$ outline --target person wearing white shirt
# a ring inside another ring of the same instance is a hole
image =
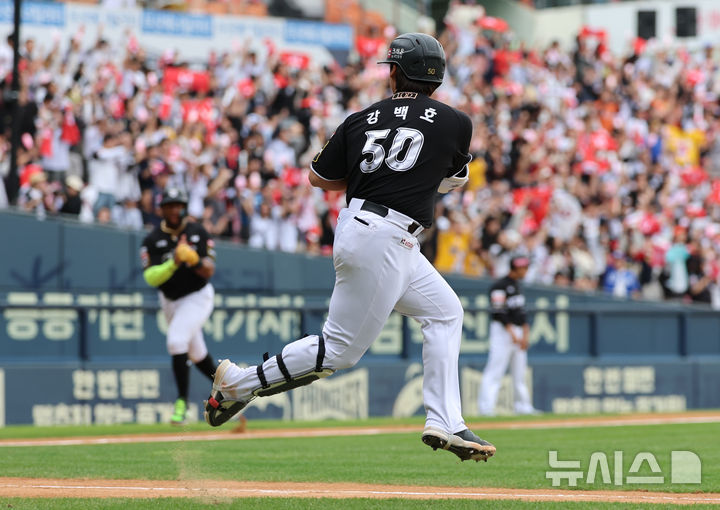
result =
[[[14,59],[12,43],[12,33],[7,38],[7,42],[4,44],[0,44],[0,79],[2,79],[6,76],[12,71],[13,65],[13,59]]]
[[[93,159],[89,160],[89,183],[98,191],[98,196],[93,207],[95,216],[101,208],[106,207],[111,210],[116,203],[116,194],[118,190],[120,172],[122,167],[126,162],[127,152],[125,147],[118,144],[118,140],[114,135],[106,134],[104,138],[103,145],[94,155]]]
[[[254,248],[262,248],[272,250],[277,248],[279,240],[279,228],[278,223],[273,216],[271,207],[267,202],[263,202],[260,206],[259,211],[252,216],[250,223],[250,236],[248,244]]]

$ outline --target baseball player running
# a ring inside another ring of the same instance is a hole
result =
[[[206,421],[215,427],[246,406],[255,396],[267,396],[301,386],[356,364],[378,336],[393,309],[416,320],[422,325],[424,374],[423,393],[427,421],[421,440],[432,448],[449,450],[463,460],[486,460],[495,453],[495,447],[468,430],[462,418],[458,376],[458,360],[464,311],[454,291],[420,252],[417,235],[432,224],[436,192],[445,193],[466,183],[472,125],[468,116],[430,97],[443,80],[446,58],[441,44],[426,34],[412,33],[399,36],[391,44],[384,64],[389,64],[392,96],[346,118],[311,164],[310,184],[322,189],[346,191],[348,206],[340,212],[332,253],[336,276],[327,319],[320,335],[310,335],[285,346],[281,353],[256,366],[241,368],[225,359],[219,366],[206,407]]]
[[[525,298],[521,291],[520,282],[525,276],[530,260],[525,256],[514,256],[510,262],[510,271],[508,275],[498,280],[490,288],[490,298],[492,311],[489,337],[490,345],[489,355],[483,375],[479,404],[480,413],[484,415],[493,415],[502,378],[510,364],[514,390],[515,410],[518,414],[533,414],[537,412],[532,405],[527,387],[525,383],[529,329],[525,309]]]
[[[161,202],[163,222],[145,237],[140,252],[146,283],[159,289],[160,303],[168,324],[167,337],[167,348],[172,360],[172,367],[178,395],[171,420],[172,424],[184,424],[187,417],[187,405],[190,371],[188,360],[192,361],[210,380],[217,369],[207,349],[201,328],[213,311],[214,289],[208,281],[215,271],[213,242],[201,224],[190,221],[185,215],[188,199],[184,191],[174,188],[164,190]]]

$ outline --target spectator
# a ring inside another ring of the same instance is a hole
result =
[[[705,267],[707,263],[703,254],[703,250],[701,244],[698,240],[694,240],[690,243],[689,250],[689,256],[687,260],[688,284],[688,296],[692,302],[706,304],[711,304],[712,300],[711,289],[713,269],[709,267]]]
[[[94,207],[94,212],[97,217],[100,210],[104,208],[111,210],[115,205],[121,177],[121,172],[124,173],[127,158],[126,149],[120,143],[119,139],[111,133],[106,133],[103,138],[102,147],[95,153],[89,163],[89,184],[97,190],[98,194]]]
[[[113,223],[119,227],[130,230],[142,230],[144,226],[142,214],[137,206],[137,202],[132,199],[133,198],[126,197],[122,204],[119,204],[114,207],[111,212]]]
[[[52,207],[51,198],[46,176],[44,172],[40,170],[31,174],[27,183],[21,187],[18,199],[18,204],[23,210],[35,213],[39,219],[45,219],[48,209]]]
[[[144,228],[149,229],[159,226],[162,219],[160,214],[158,212],[157,207],[152,189],[146,188],[141,192],[140,207],[139,207]]]
[[[686,245],[687,235],[686,229],[682,227],[676,227],[673,245],[669,248],[665,255],[666,271],[666,278],[664,282],[666,294],[667,298],[682,298],[688,290],[689,280],[687,262],[690,256],[689,252]]]
[[[717,290],[714,253],[720,249],[720,237],[704,233],[720,227],[720,177],[714,155],[720,151],[720,129],[716,99],[720,86],[712,53],[706,48],[664,48],[655,40],[630,55],[613,54],[581,33],[569,51],[556,42],[537,50],[523,49],[514,39],[453,25],[440,36],[450,60],[439,98],[471,115],[475,128],[470,148],[474,158],[467,188],[443,196],[438,203],[437,225],[425,232],[421,250],[443,270],[500,278],[508,268],[508,253],[515,250],[532,255],[527,282],[563,285],[585,291],[604,289],[608,277],[618,277],[612,252],[628,253],[636,263],[616,262],[642,282],[642,296],[657,298],[660,284],[667,298],[705,300]],[[337,211],[344,203],[344,196],[310,190],[303,173],[335,127],[349,114],[385,96],[386,69],[376,67],[372,58],[340,67],[282,63],[278,53],[256,45],[226,51],[187,83],[174,78],[178,69],[190,72],[173,52],[150,58],[140,45],[112,46],[102,39],[87,42],[79,35],[62,51],[24,40],[18,110],[8,110],[8,101],[0,102],[1,118],[21,117],[22,141],[18,157],[23,189],[17,204],[42,216],[62,209],[72,191],[63,196],[51,181],[84,174],[75,160],[81,157],[89,179],[81,194],[81,221],[115,221],[132,226],[157,224],[156,200],[168,184],[185,189],[189,195],[188,213],[202,220],[206,230],[224,239],[275,249],[329,253]],[[0,46],[0,77],[11,71],[11,40]],[[45,183],[28,181],[36,169],[45,169]],[[617,293],[639,295],[621,278]],[[3,143],[0,168],[8,168],[8,142]],[[704,237],[696,258],[692,241]],[[685,231],[683,241],[675,231],[679,224]],[[271,233],[260,232],[265,223]]]
[[[256,248],[261,248],[273,250],[278,247],[279,229],[277,221],[273,216],[273,210],[271,206],[267,201],[263,201],[260,205],[259,210],[253,214],[250,223],[250,233],[249,246]]]
[[[604,291],[616,297],[623,298],[638,297],[640,292],[640,285],[636,274],[628,268],[627,259],[626,255],[622,252],[616,252],[612,254],[612,259],[603,277],[603,287]]]
[[[102,206],[98,211],[96,216],[96,220],[98,224],[106,225],[110,225],[112,220],[112,213],[110,207]]]
[[[82,201],[80,194],[84,188],[84,184],[81,178],[75,175],[68,175],[65,180],[65,193],[62,205],[60,209],[61,213],[70,215],[79,216],[82,208]]]

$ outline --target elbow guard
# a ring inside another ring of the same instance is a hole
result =
[[[438,188],[438,193],[447,193],[452,190],[464,186],[468,182],[469,178],[469,174],[467,165],[465,165],[459,172],[452,176],[444,178],[441,182]]]

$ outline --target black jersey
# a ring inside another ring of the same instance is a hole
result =
[[[507,275],[493,284],[490,290],[491,314],[492,320],[500,322],[505,325],[512,324],[520,326],[526,324],[527,320],[525,308],[525,298],[517,281]]]
[[[326,180],[348,179],[346,195],[348,202],[353,198],[364,199],[383,205],[409,216],[426,228],[432,224],[435,198],[439,184],[446,177],[456,174],[472,159],[468,153],[472,130],[471,120],[466,114],[422,94],[405,92],[400,92],[361,111],[351,115],[341,124],[328,142],[312,162],[312,170]]]
[[[174,257],[174,251],[183,233],[186,237],[187,243],[196,250],[199,256],[215,258],[214,244],[208,233],[200,224],[193,222],[187,222],[184,227],[180,227],[177,231],[165,228],[163,222],[160,226],[155,228],[145,237],[140,252],[143,268],[146,269],[151,266],[161,264]],[[201,289],[207,284],[208,280],[200,276],[192,269],[182,264],[169,279],[158,287],[167,299],[175,300]]]

